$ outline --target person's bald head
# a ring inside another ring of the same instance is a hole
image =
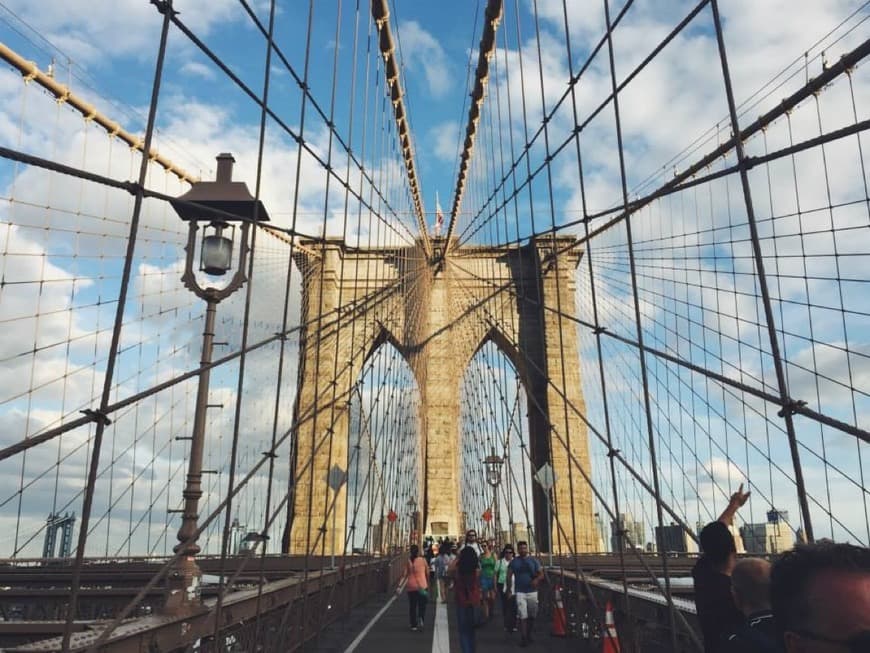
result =
[[[745,558],[738,561],[735,565],[731,575],[732,591],[737,607],[747,616],[751,614],[771,609],[770,596],[770,577],[771,565],[767,560],[756,558]]]

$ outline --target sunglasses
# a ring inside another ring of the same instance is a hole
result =
[[[846,647],[850,653],[863,653],[870,650],[870,631],[863,631],[847,639],[835,639],[802,630],[793,630],[794,633],[805,639],[827,643]]]

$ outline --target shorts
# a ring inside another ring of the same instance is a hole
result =
[[[491,592],[494,588],[493,577],[480,577],[480,583],[482,592]]]
[[[538,607],[538,594],[536,590],[532,592],[518,592],[516,595],[517,607],[517,611],[520,619],[535,618],[537,617]]]

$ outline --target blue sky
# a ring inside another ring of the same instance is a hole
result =
[[[39,296],[6,288],[0,312],[8,317],[5,354],[23,354],[0,387],[7,402],[21,390],[10,379],[41,373],[52,390],[31,396],[36,411],[15,403],[9,431],[30,433],[89,402],[101,382],[92,351],[106,344],[117,281],[131,199],[124,194],[92,190],[81,183],[4,164],[0,172],[6,191],[3,218],[17,227],[4,253],[4,273],[33,282],[53,278]],[[821,282],[805,286],[788,274],[847,277],[867,261],[868,236],[857,228],[868,217],[856,200],[866,194],[852,141],[828,148],[827,185],[818,158],[799,156],[792,172],[772,163],[770,185],[763,170],[751,174],[761,218],[794,214],[797,196],[804,214],[799,221],[781,219],[777,290],[795,393],[844,420],[867,423],[869,321],[862,315],[848,314],[845,326],[835,320],[839,312],[805,308],[837,300],[834,286]],[[674,250],[652,252],[641,303],[653,344],[731,375],[741,346],[758,349],[759,310],[748,261],[739,191],[723,182],[710,185],[709,198],[684,193],[646,209],[634,222],[634,237],[649,248],[664,239]],[[2,41],[46,70],[53,59],[55,76],[133,133],[144,130],[161,16],[147,0],[107,2],[6,0],[0,8]],[[650,191],[728,136],[727,108],[708,8],[625,89],[621,102],[627,183],[631,197]],[[433,223],[436,191],[445,210],[451,206],[460,140],[466,122],[469,68],[475,65],[484,3],[464,0],[435,3],[399,0],[390,3],[427,222]],[[514,159],[526,137],[520,109],[525,99],[530,133],[548,112],[551,145],[564,141],[574,124],[569,102],[552,111],[567,89],[568,69],[560,0],[507,1],[475,159],[457,227],[460,234],[485,203],[509,136],[514,136]],[[854,0],[815,2],[731,0],[721,3],[734,88],[743,121],[751,121],[866,36],[867,4]],[[237,157],[236,177],[255,185],[259,109],[176,28],[172,30],[157,119],[157,148],[185,169],[210,178],[215,154],[230,149]],[[375,88],[376,73],[365,53],[370,28],[368,4],[352,2],[315,1],[310,50],[310,92],[324,111],[330,108],[336,42],[339,47],[335,125],[383,186],[395,189],[388,199],[406,224],[410,205],[400,183],[401,170]],[[175,347],[168,369],[156,365],[137,376],[137,357],[124,360],[124,390],[196,365],[199,308],[178,285],[180,228],[172,214],[149,203],[140,264],[136,271],[136,328],[124,336],[141,358],[160,361],[168,343]],[[556,157],[552,165],[553,205],[542,174],[474,237],[492,243],[509,227],[528,237],[534,208],[536,229],[579,219],[583,200],[590,212],[612,209],[622,202],[612,111],[592,119],[582,134],[586,198],[581,197],[573,145]],[[123,180],[135,177],[138,157],[6,70],[0,78],[0,143]],[[261,194],[276,224],[289,227],[295,201],[300,232],[338,235],[378,246],[388,241],[387,231],[360,221],[352,202],[350,227],[343,229],[344,199],[332,179],[328,204],[324,201],[327,178],[313,158],[304,157],[298,193],[295,185],[296,144],[269,120]],[[256,27],[235,0],[176,0],[181,20],[257,94],[263,85],[264,45]],[[623,79],[692,7],[690,2],[636,1],[613,37],[619,80]],[[633,311],[625,285],[624,232],[617,229],[594,240],[592,247],[602,302],[602,323],[631,336]],[[309,2],[278,2],[276,40],[295,72],[303,74]],[[604,22],[601,2],[567,2],[575,73],[601,35]],[[299,133],[300,95],[286,67],[272,60],[271,106],[289,130]],[[770,151],[820,133],[811,104],[764,134]],[[576,88],[580,122],[611,88],[606,60],[597,57]],[[819,104],[825,132],[854,120],[847,85],[837,84],[822,95]],[[634,438],[636,370],[624,362],[615,394],[624,404],[625,438]],[[691,341],[718,330],[727,334],[724,344],[700,355],[664,328],[694,319]],[[833,224],[839,251],[857,254],[835,270],[827,257],[800,259],[800,249],[832,247],[821,235],[799,237],[799,232],[822,232]],[[64,352],[30,357],[36,330],[54,343],[75,335],[71,359],[82,369],[70,377]],[[329,156],[328,131],[309,106],[304,138],[321,157]],[[729,485],[730,466],[715,452],[689,470]],[[584,372],[590,414],[602,425],[595,405],[593,342],[585,340]],[[765,361],[739,359],[749,382],[775,385]],[[853,77],[859,121],[870,104],[866,71],[859,67]],[[273,301],[254,306],[262,334],[275,331]],[[221,314],[228,333],[238,326],[242,302],[234,300]],[[845,349],[850,349],[856,394],[843,394]],[[590,319],[588,281],[580,270],[577,294],[585,319]],[[844,307],[861,311],[863,285],[845,289]],[[184,187],[152,171],[152,187],[179,195]],[[277,269],[283,250],[264,244],[264,269]],[[820,371],[840,382],[816,387],[799,366]],[[530,149],[533,170],[548,155],[539,137]],[[683,298],[683,308],[656,300],[658,291]],[[486,127],[501,110],[501,142]],[[854,447],[830,455],[855,466]],[[266,22],[269,2],[252,2],[257,17]],[[234,394],[231,371],[221,383],[229,403]],[[746,144],[751,154],[764,152],[761,136]],[[807,447],[818,447],[817,427],[809,425]],[[335,168],[343,175],[345,162],[333,143]],[[608,362],[626,355],[616,346],[604,352]],[[669,399],[660,399],[662,412],[681,413]],[[740,418],[710,437],[740,430]],[[521,88],[517,72],[521,54],[527,87]],[[808,345],[810,323],[816,340],[836,346]],[[865,524],[863,510],[849,517],[860,528]],[[263,280],[274,297],[282,282]],[[840,502],[853,487],[845,485],[833,499]],[[359,56],[352,58],[356,30]],[[174,327],[160,321],[174,314]],[[56,387],[67,393],[58,404]],[[355,100],[349,100],[355,71]]]

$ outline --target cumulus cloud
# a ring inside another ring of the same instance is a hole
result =
[[[459,137],[459,132],[460,128],[458,123],[454,121],[448,121],[435,126],[430,130],[429,135],[430,140],[434,143],[432,151],[436,158],[444,162],[458,161],[458,148],[460,144]]]
[[[23,0],[11,0],[5,5],[26,21],[47,39],[80,64],[100,65],[101,56],[115,57],[152,57],[159,36],[161,16],[151,3],[134,0],[119,0],[109,3],[96,3],[85,10],[79,5],[61,0],[47,0],[36,5]],[[177,0],[173,7],[180,12],[182,20],[196,32],[204,35],[218,25],[241,16],[232,0]]]
[[[403,21],[398,26],[398,33],[401,44],[405,67],[408,75],[416,74],[422,71],[427,83],[429,93],[434,97],[441,97],[450,89],[450,78],[448,60],[443,48],[437,39],[416,21]]]
[[[208,80],[215,79],[215,74],[213,70],[207,66],[201,63],[193,61],[186,61],[180,69],[180,73]]]

